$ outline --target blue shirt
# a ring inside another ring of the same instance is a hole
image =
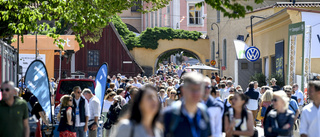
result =
[[[297,103],[294,99],[290,99],[288,108],[290,108],[288,109],[294,112],[294,114],[295,116],[296,112],[299,108],[298,104]]]
[[[174,107],[170,107],[164,111],[164,118],[165,136],[169,136],[171,127],[175,121],[173,120],[179,120],[176,122],[178,122],[176,127],[172,134],[173,134],[174,137],[207,137],[211,135],[210,124],[210,122],[206,122],[204,119],[203,114],[201,114],[201,110],[199,108],[196,114],[192,117],[190,117],[184,106],[182,106],[180,112],[180,117],[177,119],[172,116],[175,115],[173,112]],[[209,116],[208,115],[207,112],[205,115]]]

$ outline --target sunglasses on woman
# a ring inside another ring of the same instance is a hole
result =
[[[1,88],[1,90],[0,88],[1,92],[5,92],[3,91],[9,92],[11,90],[8,88],[4,88],[6,89]]]
[[[277,102],[277,101],[276,97],[275,99],[270,100],[273,102]]]

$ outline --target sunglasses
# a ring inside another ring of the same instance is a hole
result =
[[[277,102],[277,101],[276,97],[275,99],[270,100],[273,102]]]
[[[68,101],[72,102],[74,100],[71,99]]]
[[[74,92],[80,94],[82,93],[80,92]]]
[[[4,88],[6,89],[1,88],[1,90],[0,88],[1,92],[5,92],[3,91],[9,92],[11,90],[8,88]]]
[[[177,94],[175,93],[170,93],[173,94]]]

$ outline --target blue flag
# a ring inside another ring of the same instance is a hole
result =
[[[25,77],[25,84],[28,89],[37,97],[38,101],[39,102],[50,121],[51,121],[52,110],[51,109],[51,97],[50,99],[51,94],[50,90],[48,77],[46,68],[44,64],[41,60],[34,60],[29,66],[26,72]]]
[[[105,94],[106,86],[108,71],[108,67],[106,63],[104,63],[100,68],[98,72],[97,73],[95,81],[96,85],[95,90],[95,96],[99,98],[101,106],[101,110],[103,108],[104,94]]]

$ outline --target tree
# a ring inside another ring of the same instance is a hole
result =
[[[114,15],[133,6],[140,6],[140,11],[144,13],[149,11],[153,11],[168,5],[170,0],[144,0],[143,3],[151,3],[150,7],[143,8],[141,3],[137,3],[136,0],[0,0],[0,38],[5,39],[10,39],[15,34],[23,35],[23,34],[46,31],[48,36],[54,38],[54,42],[58,44],[59,48],[63,49],[62,43],[65,41],[59,38],[59,31],[56,30],[63,28],[62,21],[70,26],[75,35],[80,47],[83,47],[82,38],[86,41],[96,43],[101,37],[103,29],[110,21]],[[249,6],[244,6],[238,3],[234,0],[205,0],[206,3],[216,9],[221,11],[226,17],[235,18],[244,17],[246,11],[253,8]],[[45,21],[54,21],[54,25],[50,25]],[[264,0],[255,0],[256,3],[260,3]]]
[[[61,28],[61,21],[63,20],[66,24],[70,24],[72,30],[75,35],[80,47],[83,47],[81,37],[86,41],[93,42],[97,42],[101,37],[103,28],[110,22],[112,16],[135,5],[140,6],[142,10],[139,11],[146,12],[155,10],[166,6],[169,2],[166,0],[143,0],[147,3],[151,3],[152,7],[150,8],[142,9],[142,4],[138,3],[134,0],[0,0],[0,18],[1,26],[0,30],[2,39],[10,38],[15,34],[19,34],[21,35],[35,32],[48,31],[48,36],[55,39],[54,43],[58,44],[59,48],[63,49],[62,44],[65,40],[59,39],[59,35],[56,30]],[[38,23],[41,21],[54,21],[54,26],[50,26],[47,22]]]

